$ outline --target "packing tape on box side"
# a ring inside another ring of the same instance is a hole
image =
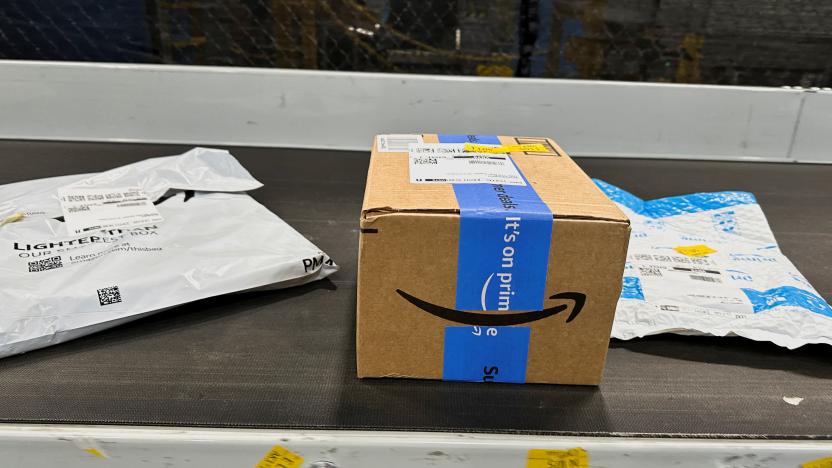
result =
[[[456,298],[456,309],[466,311],[498,310],[503,311],[535,311],[543,309],[553,218],[553,214],[524,177],[525,185],[475,184],[452,184],[460,209],[460,227]],[[531,331],[530,327],[496,327],[448,326],[445,330],[443,379],[465,381],[525,382],[526,368]],[[499,139],[492,135],[451,135],[439,134],[439,143],[471,143],[483,145],[500,145]]]

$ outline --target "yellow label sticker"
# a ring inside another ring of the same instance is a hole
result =
[[[274,445],[270,450],[256,466],[255,464],[255,468],[298,468],[302,466],[304,460],[301,456],[290,451],[279,445]]]
[[[0,221],[0,227],[1,227],[7,224],[11,224],[20,221],[26,217],[23,213],[15,213],[11,215]]]
[[[83,451],[88,453],[98,458],[107,458],[99,449],[95,448],[84,448]]]
[[[709,247],[707,245],[699,244],[700,245],[683,246],[679,246],[674,248],[674,250],[684,255],[694,257],[706,256],[713,253],[717,252],[716,250]]]
[[[828,457],[824,458],[801,464],[801,468],[832,468],[832,457]]]
[[[520,144],[496,146],[491,146],[478,144],[466,143],[464,146],[464,151],[468,152],[491,153],[529,152],[551,152],[544,144]]]
[[[526,468],[589,468],[589,457],[587,452],[581,448],[573,448],[568,450],[556,450],[532,449],[528,452]]]
[[[110,458],[106,452],[98,443],[95,439],[91,438],[73,438],[72,440],[73,444],[84,452],[94,457],[104,459]]]

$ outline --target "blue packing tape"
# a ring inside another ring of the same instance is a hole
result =
[[[527,327],[487,327],[465,326],[450,326],[445,328],[443,379],[455,381],[525,383],[528,350],[531,329]]]
[[[503,311],[527,311],[542,310],[544,302],[553,219],[552,212],[527,181],[525,186],[485,184],[454,184],[453,188],[460,207],[460,228],[456,299],[456,309],[468,311],[496,310]],[[524,382],[530,332],[528,327],[491,327],[492,335],[473,335],[473,327],[447,327],[445,334],[443,379],[448,380],[483,381],[483,368],[497,366],[502,375],[486,381]],[[462,143],[501,144],[495,135],[449,135],[439,134],[439,143]]]

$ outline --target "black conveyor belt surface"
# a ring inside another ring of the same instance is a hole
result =
[[[343,269],[330,280],[288,290],[235,295],[201,301],[68,343],[0,360],[0,422],[52,422],[325,429],[411,430],[521,433],[645,434],[677,436],[827,438],[832,431],[832,347],[809,346],[793,351],[740,338],[660,336],[611,344],[604,382],[599,388],[533,385],[489,385],[407,380],[359,380],[355,377],[354,330],[357,227],[368,157],[365,153],[303,150],[232,148],[232,153],[266,186],[251,194],[331,255]],[[583,159],[578,161],[591,176],[602,178],[647,199],[699,191],[748,190],[756,194],[783,249],[826,299],[832,300],[832,166],[784,164],[642,160]],[[0,183],[103,170],[149,157],[176,154],[186,146],[128,144],[45,143],[0,141]],[[797,407],[783,402],[784,395],[805,398]]]

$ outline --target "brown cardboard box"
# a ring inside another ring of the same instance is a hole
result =
[[[630,228],[628,219],[595,185],[552,139],[498,136],[500,144],[543,143],[547,151],[530,153],[512,152],[510,157],[553,216],[550,239],[530,245],[550,245],[540,284],[545,286],[542,309],[529,311],[457,309],[457,289],[482,288],[483,305],[494,283],[458,284],[458,260],[462,248],[472,248],[466,241],[460,244],[461,217],[459,200],[451,183],[429,184],[410,183],[408,152],[380,152],[376,142],[373,147],[361,217],[357,315],[357,368],[359,377],[390,377],[594,385],[601,381],[616,303],[619,296]],[[423,143],[437,143],[438,135],[425,133]]]

